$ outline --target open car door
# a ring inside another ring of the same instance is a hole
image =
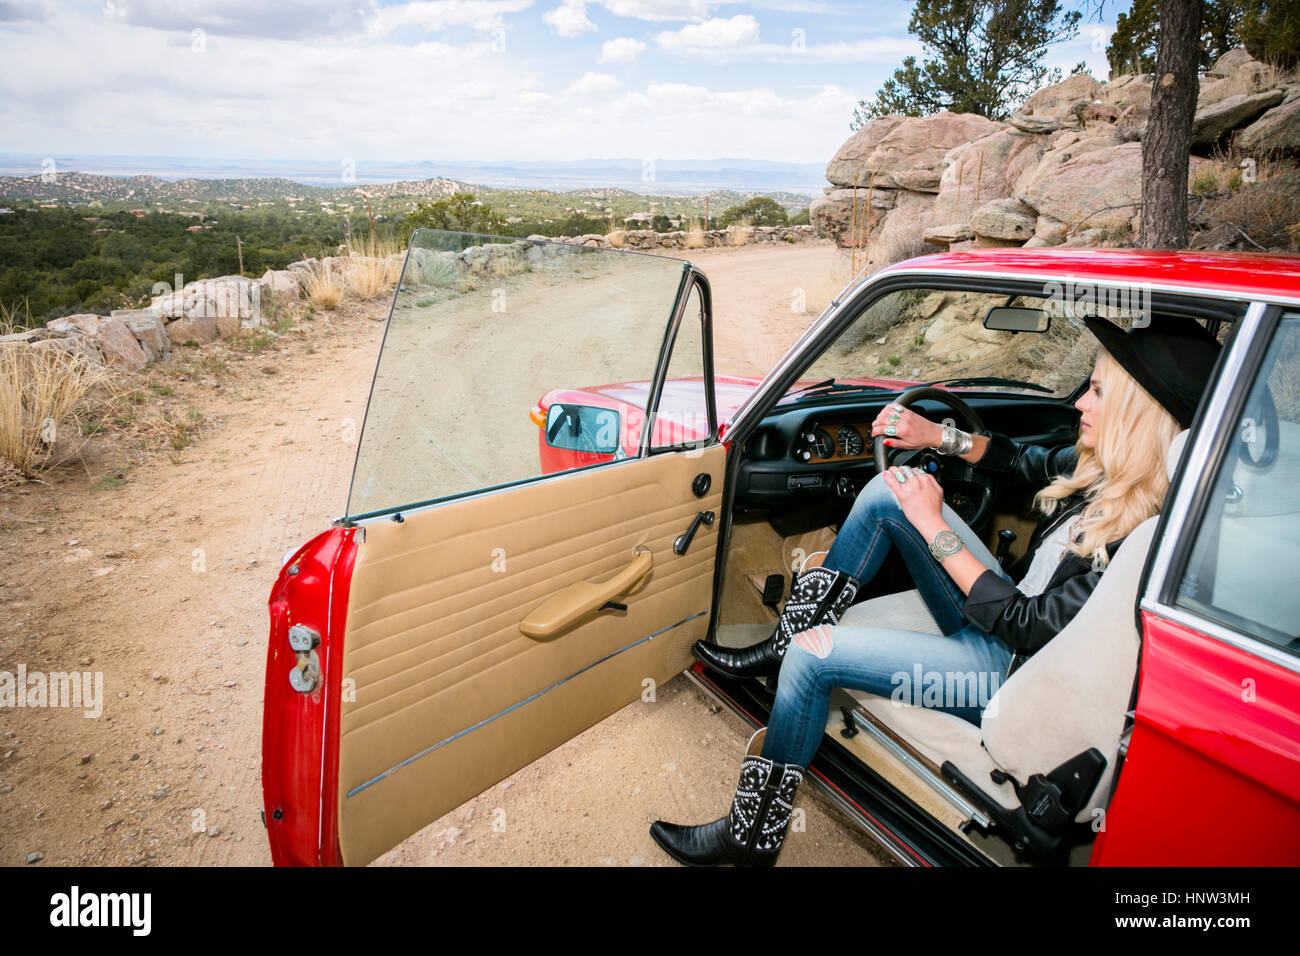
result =
[[[263,780],[266,823],[276,864],[362,865],[464,802],[683,670],[710,620],[725,450],[719,442],[713,397],[708,288],[701,274],[680,260],[615,250],[421,230],[412,239],[383,344],[359,443],[346,516],[289,557],[272,592],[263,738]],[[675,391],[678,408],[661,399],[670,365],[672,379],[697,378],[705,387]]]

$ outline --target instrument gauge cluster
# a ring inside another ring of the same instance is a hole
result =
[[[809,423],[799,434],[793,453],[796,460],[813,463],[825,461],[861,458],[867,451],[867,442],[864,435],[869,434],[870,425],[826,423]]]

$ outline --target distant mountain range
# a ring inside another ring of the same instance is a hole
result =
[[[53,156],[0,154],[0,198],[70,198],[65,189],[80,187],[85,198],[171,200],[181,198],[253,198],[274,199],[307,194],[323,199],[322,192],[373,186],[376,194],[442,194],[446,184],[474,184],[498,188],[588,192],[606,187],[641,194],[690,196],[721,190],[819,195],[826,184],[823,164],[801,164],[730,158],[707,160],[586,159],[569,161],[527,161],[487,162],[422,160],[414,162],[211,160],[164,157],[99,156]],[[108,190],[92,196],[83,190]],[[75,171],[77,179],[61,182]],[[305,186],[322,191],[305,193]],[[438,186],[415,188],[427,182]]]

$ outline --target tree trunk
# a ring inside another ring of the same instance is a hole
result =
[[[1186,248],[1189,240],[1187,219],[1188,173],[1191,133],[1198,91],[1199,42],[1202,17],[1202,0],[1165,0],[1159,4],[1160,12],[1156,69],[1148,124],[1143,139],[1143,172],[1140,246],[1148,248]]]

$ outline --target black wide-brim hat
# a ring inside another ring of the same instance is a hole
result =
[[[1174,417],[1183,429],[1190,428],[1202,395],[1209,381],[1220,352],[1218,341],[1192,318],[1177,318],[1166,315],[1152,315],[1148,324],[1136,327],[1127,332],[1110,322],[1097,316],[1084,316],[1083,320],[1105,349],[1148,394]]]

